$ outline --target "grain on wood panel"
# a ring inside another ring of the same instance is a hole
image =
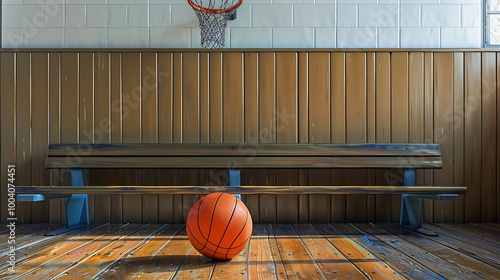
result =
[[[32,109],[32,101],[31,82],[25,81],[31,79],[31,53],[27,52],[25,53],[19,53],[16,55],[15,70],[16,71],[15,78],[15,124],[16,128],[15,132],[16,146],[15,144],[16,160],[13,164],[16,164],[16,185],[31,185],[32,176],[32,168],[31,159],[32,155],[31,144],[32,138],[31,131]],[[16,211],[18,222],[31,222],[31,207],[32,203],[18,203]]]
[[[356,226],[352,224],[336,224],[336,228],[338,229],[352,240],[358,245],[367,249],[377,258],[386,263],[387,266],[391,268],[403,277],[410,279],[440,279],[439,275],[421,264],[416,260],[394,248],[386,245],[374,236],[360,229]]]
[[[420,52],[410,52],[409,57],[409,97],[409,143],[425,143],[424,138],[424,61],[424,53]],[[416,170],[416,185],[423,185],[423,170]]]
[[[424,56],[424,125],[424,138],[426,143],[433,143],[434,139],[434,84],[434,53],[425,53]],[[424,220],[428,221],[432,220],[433,216],[433,201],[425,199],[424,202]],[[434,174],[434,170],[424,170],[424,185],[433,185]]]
[[[161,52],[158,55],[158,64],[157,68],[158,74],[158,125],[158,143],[173,143],[173,53]],[[170,223],[174,222],[174,195],[158,195],[158,219],[160,223]],[[173,185],[173,169],[163,169],[159,170],[158,179],[158,184],[164,186],[169,185]]]
[[[289,52],[285,53],[276,53],[276,111],[274,115],[276,126],[276,143],[298,143],[298,111],[298,83],[297,79],[298,75],[298,57],[296,52]],[[298,211],[299,213],[298,195],[278,195],[276,199],[276,219],[280,222],[298,222]],[[298,185],[298,169],[278,169],[276,176],[277,176],[276,183],[279,185]]]
[[[318,224],[313,226],[352,264],[367,277],[374,279],[399,279],[402,277],[383,262],[378,259],[367,250],[342,233],[332,224]]]
[[[490,244],[496,248],[500,245],[500,240],[497,232],[492,232],[486,229],[486,231],[481,225],[475,224],[467,224],[461,223],[453,224],[447,223],[449,224],[438,225],[447,229],[458,231],[462,233],[466,233],[474,238],[478,238],[485,244]]]
[[[141,52],[122,53],[122,117],[122,137],[124,143],[141,143],[141,100],[143,92],[141,86]],[[142,195],[125,195],[123,198],[123,205],[122,209],[124,222],[128,222],[137,223],[142,221]],[[124,170],[122,175],[123,179],[123,184],[128,185],[141,185],[141,170],[133,169],[128,170]]]
[[[94,103],[94,128],[93,135],[94,143],[110,143],[112,130],[111,123],[111,111],[112,107],[110,103],[111,97],[110,87],[111,83],[110,78],[111,71],[110,62],[110,54],[105,52],[94,54]],[[111,217],[110,218],[111,196],[109,195],[96,195],[94,198],[94,221],[100,223],[109,222]],[[111,185],[111,171],[104,169],[94,169],[93,174],[94,178],[93,183],[99,186]]]
[[[298,57],[298,109],[298,129],[299,133],[298,138],[298,143],[309,143],[309,52],[299,52]],[[299,195],[298,200],[299,218],[298,216],[299,222],[308,222],[309,218],[309,195]],[[308,185],[308,177],[309,169],[299,169],[299,185]]]
[[[434,143],[441,144],[442,159],[443,165],[442,169],[435,170],[434,184],[440,186],[448,186],[453,185],[453,149],[454,151],[453,124],[447,118],[453,111],[453,57],[453,53],[436,53],[434,56],[434,110]],[[453,221],[453,204],[446,201],[435,201],[433,206],[434,210],[434,214],[433,221],[440,222],[448,222]]]
[[[291,224],[280,224],[272,224],[272,231],[276,244],[277,253],[279,253],[281,261],[283,264],[285,273],[288,278],[311,279],[316,279],[325,278],[325,275],[318,266],[313,257],[304,244],[298,237]]]
[[[380,143],[391,143],[391,59],[390,53],[382,52],[378,52],[376,55],[376,105],[375,112],[376,123],[375,142]],[[390,195],[376,195],[376,221],[390,221],[391,217],[391,199]],[[377,169],[375,181],[377,185],[392,185],[390,178],[390,169]]]
[[[496,113],[497,118],[496,122],[497,126],[496,128],[497,132],[497,140],[498,141],[500,141],[500,99],[498,96],[500,92],[497,88],[497,100]],[[497,176],[496,186],[497,196],[496,217],[496,222],[500,224],[500,207],[498,202],[500,202],[500,178],[498,177]],[[497,174],[500,174],[500,146],[497,142],[497,156],[496,154],[497,161],[496,166],[497,164]],[[497,82],[500,82],[500,54],[497,54],[497,59],[496,57],[497,65]]]
[[[418,245],[406,241],[401,231],[396,231],[393,233],[387,231],[378,226],[380,224],[357,224],[354,225],[361,230],[374,237],[381,243],[381,246],[390,247],[400,252],[394,254],[410,257],[414,260],[415,265],[421,264],[431,271],[429,274],[429,278],[440,279],[461,279],[466,276],[470,276],[472,272],[469,270],[466,272],[459,270],[452,262],[445,261],[438,255],[433,254]],[[435,274],[431,274],[433,270]]]
[[[496,209],[498,206],[497,195],[497,160],[495,157],[497,154],[497,144],[499,140],[497,137],[497,120],[495,117],[497,113],[497,92],[498,85],[496,69],[496,55],[492,52],[482,52],[481,73],[482,82],[481,103],[481,169],[481,196],[481,222],[496,222]]]
[[[173,60],[172,64],[173,69],[172,73],[173,77],[172,83],[173,83],[172,89],[173,101],[172,113],[173,117],[172,130],[172,143],[182,143],[183,129],[183,123],[182,125],[183,118],[182,89],[184,76],[183,75],[183,64],[184,54],[181,52],[175,52],[173,55]],[[183,219],[187,214],[188,209],[184,207],[182,195],[174,195],[173,199],[174,211],[174,221],[177,222],[183,221]],[[173,185],[183,185],[183,169],[175,169],[173,172]]]
[[[244,111],[244,143],[248,143],[241,149],[252,149],[252,144],[259,142],[259,67],[259,54],[255,52],[245,53],[244,60],[244,78],[245,82]],[[253,194],[251,195],[244,195],[243,199],[252,217],[254,223],[260,222],[259,217],[259,194]],[[244,169],[242,172],[242,185],[254,185],[258,183],[259,178],[258,169]]]
[[[199,75],[200,79],[199,84],[199,108],[200,130],[199,143],[210,143],[210,110],[211,112],[210,103],[210,53],[200,53],[199,58]],[[200,169],[199,172],[199,184],[202,186],[207,186],[211,184],[211,174],[213,173],[211,169]]]
[[[339,250],[317,231],[315,227],[311,224],[294,224],[294,229],[297,233],[301,241],[304,245],[327,279],[366,279],[362,272],[347,259]]]
[[[142,92],[141,103],[141,143],[158,143],[158,81],[157,56],[156,52],[144,52],[141,56],[141,88]],[[158,214],[159,208],[158,199],[158,195],[142,195],[142,222],[158,222],[159,218]],[[152,186],[158,184],[158,170],[154,169],[142,169],[142,184]]]
[[[110,139],[112,143],[123,143],[123,120],[121,107],[122,105],[122,54],[118,53],[110,53],[110,99],[111,105],[110,122],[111,128],[110,132],[111,134]],[[110,198],[110,222],[115,223],[119,223],[123,222],[123,214],[122,210],[123,204],[123,195],[119,194],[113,194]],[[110,171],[111,181],[112,185],[123,185],[123,170],[116,170],[114,169]]]
[[[454,80],[453,89],[453,115],[451,120],[453,124],[453,148],[454,146],[453,155],[454,160],[453,163],[453,185],[458,186],[465,186],[464,177],[465,172],[464,167],[464,87],[465,78],[464,73],[464,54],[460,52],[458,53],[454,53],[453,58],[453,82]],[[458,201],[453,204],[454,209],[453,222],[464,222],[464,195],[460,195]]]
[[[277,115],[276,94],[276,56],[275,52],[264,52],[259,54],[259,66],[258,70],[259,94],[258,120],[259,130],[259,143],[276,143],[276,119]],[[276,222],[276,214],[277,212],[276,203],[277,195],[263,194],[259,196],[259,222]],[[277,169],[259,169],[259,185],[275,185],[277,180]]]
[[[78,62],[78,89],[79,93],[78,100],[78,109],[79,107],[78,116],[78,143],[94,143],[94,118],[95,114],[94,107],[95,102],[94,99],[94,54],[85,52],[86,53],[79,53]],[[88,195],[89,221],[94,223],[94,195]],[[85,185],[93,185],[94,175],[93,177],[94,170],[88,169],[83,171]]]
[[[170,263],[168,258],[157,255],[173,241],[177,233],[184,228],[184,224],[167,224],[158,231],[147,239],[147,241],[124,256],[118,261],[113,262],[110,266],[106,267],[99,275],[99,279],[104,279],[108,280],[115,279],[130,279],[134,277],[142,276],[153,271],[158,272],[166,269],[170,271],[173,267],[177,268],[174,263]]]
[[[346,143],[366,143],[367,137],[367,90],[366,53],[362,52],[358,53],[346,53],[346,86],[345,84],[346,92]],[[366,207],[367,199],[366,195],[355,194],[346,197],[346,216],[348,221],[366,221],[367,209]],[[346,170],[346,185],[366,185],[367,175],[365,170]]]
[[[49,136],[48,143],[60,143],[61,139],[61,96],[61,83],[62,79],[61,68],[61,53],[49,53],[49,75],[48,79],[49,85],[49,113],[48,117],[49,127]],[[63,204],[61,199],[51,199],[49,202],[49,223],[55,223],[62,221],[61,209]],[[60,170],[50,170],[50,185],[61,185],[61,181]]]
[[[409,107],[408,76],[408,52],[398,52],[396,53],[392,53],[391,60],[391,105],[391,142],[396,143],[408,143],[409,125]],[[401,199],[401,195],[391,195],[391,221],[399,221]],[[404,172],[402,168],[391,171],[393,179],[397,177],[398,185],[402,185],[403,183]]]
[[[32,87],[32,100],[33,104],[32,111],[32,159],[32,184],[49,185],[50,181],[49,171],[45,167],[45,162],[49,137],[48,136],[49,131],[48,116],[49,95],[48,88],[48,53],[32,53],[32,59],[31,79]],[[48,220],[49,201],[45,201],[32,204],[32,222],[43,222]]]
[[[240,279],[245,280],[250,278],[247,277],[248,273],[248,265],[247,261],[249,256],[249,245],[247,245],[239,254],[233,257],[230,261],[222,262],[216,262],[211,276],[213,280],[214,279]]]
[[[123,257],[128,255],[160,233],[166,225],[156,224],[144,226],[136,231],[127,233],[129,235],[124,235],[117,239],[113,242],[109,242],[104,248],[88,253],[88,257],[77,260],[69,267],[58,273],[59,279],[91,279],[100,278],[103,272],[115,263],[121,261]],[[135,257],[141,257],[136,255],[135,255]]]
[[[183,54],[182,67],[182,143],[200,143],[200,79],[199,58],[200,54],[196,52],[187,52]],[[198,185],[200,173],[198,169],[183,169],[182,172],[183,180],[183,184],[188,185]],[[183,219],[186,219],[189,210],[199,197],[198,195],[183,195],[183,208],[188,211],[183,211]]]
[[[282,262],[275,263],[273,260],[273,255],[271,249],[270,239],[271,229],[270,224],[258,223],[260,224],[254,224],[251,238],[249,244],[247,263],[247,271],[248,279],[275,279],[285,277],[282,275],[276,275],[278,270],[284,271]]]
[[[498,269],[462,253],[462,252],[456,250],[440,243],[442,238],[441,236],[435,237],[428,237],[402,227],[400,227],[394,224],[384,224],[379,226],[393,235],[397,235],[404,241],[427,251],[427,254],[432,254],[442,259],[436,263],[443,263],[444,266],[451,262],[455,267],[455,271],[458,264],[461,268],[458,272],[464,275],[460,279],[472,278],[489,279],[496,279],[498,273]]]
[[[471,52],[465,54],[465,134],[465,149],[464,153],[465,165],[465,184],[468,188],[468,192],[465,198],[465,222],[474,221],[476,222],[481,220],[481,208],[482,200],[481,187],[482,183],[481,151],[482,146],[481,131],[481,90],[481,53],[475,52]]]
[[[367,74],[366,83],[367,90],[366,117],[366,139],[367,143],[375,143],[376,137],[376,64],[376,55],[373,51],[366,54],[366,76]],[[366,206],[367,211],[366,215],[367,221],[376,221],[376,195],[367,195]],[[376,185],[376,169],[369,169],[367,173],[366,185]]]
[[[331,137],[330,139],[331,143],[346,143],[346,75],[345,68],[346,66],[345,53],[331,53],[331,73],[330,77],[331,81],[331,111],[330,115],[331,119]],[[346,195],[331,195],[331,221],[336,222],[342,222],[346,220]],[[346,185],[346,171],[343,169],[333,169],[331,172],[331,185]]]
[[[2,137],[0,137],[0,149],[3,159],[0,163],[0,180],[7,183],[8,179],[7,165],[14,164],[15,162],[15,137],[14,133],[15,129],[14,117],[15,100],[14,79],[15,75],[14,68],[14,53],[2,52],[0,55],[0,93],[0,109],[2,113],[0,116],[0,125],[2,128]],[[0,184],[0,198],[2,201],[6,201],[7,197],[6,197],[8,186],[8,184]],[[2,221],[5,221],[8,216],[6,207],[2,207],[0,210],[0,217]]]
[[[309,143],[329,143],[331,138],[330,123],[331,116],[330,99],[331,95],[330,90],[331,85],[330,82],[330,53],[320,52],[309,54],[308,75],[309,94],[308,104],[309,124],[308,128],[309,134]],[[309,195],[309,222],[331,221],[331,212],[324,209],[331,209],[331,201],[330,196],[320,195]],[[329,169],[309,169],[309,185],[329,185],[331,173]]]

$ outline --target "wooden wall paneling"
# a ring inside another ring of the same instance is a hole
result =
[[[435,133],[433,142],[441,144],[441,148],[443,163],[443,168],[435,171],[434,185],[442,186],[453,185],[453,153],[454,147],[453,123],[447,119],[447,115],[453,112],[453,53],[436,53],[434,57],[434,129]],[[453,204],[448,202],[438,201],[434,201],[434,214],[433,221],[440,223],[453,221]]]
[[[141,135],[142,143],[158,143],[158,98],[157,79],[158,75],[157,70],[157,52],[143,52],[141,58],[141,88],[142,92],[141,105]],[[142,212],[142,221],[146,223],[152,222],[150,223],[158,222],[159,218],[159,214],[158,195],[142,195],[142,203],[143,207]],[[158,184],[158,169],[142,169],[142,184],[153,186]]]
[[[350,53],[346,54],[346,107],[346,141],[349,143],[366,143],[367,137],[367,86],[366,53],[361,52],[357,53]],[[355,194],[346,196],[346,215],[348,221],[365,222],[367,218],[367,199],[366,195]],[[346,185],[366,185],[367,179],[367,170],[346,170]]]
[[[16,88],[15,92],[16,96],[15,108],[16,131],[16,185],[31,185],[32,171],[31,157],[32,157],[31,143],[32,139],[31,130],[32,110],[31,81],[27,82],[31,77],[31,53],[26,52],[15,55],[17,59],[15,69],[16,69],[15,84]],[[18,222],[31,222],[31,215],[32,203],[19,203],[17,211]]]
[[[161,143],[173,143],[173,53],[165,52],[160,52],[158,55],[158,64],[157,68],[158,74],[158,140]],[[170,223],[174,222],[174,195],[162,195],[164,194],[158,196],[158,219],[160,223]],[[167,186],[170,185],[174,185],[174,174],[173,169],[160,169],[158,176],[158,184]]]
[[[61,59],[61,105],[61,113],[60,118],[61,122],[60,131],[60,139],[62,143],[77,143],[79,139],[79,124],[78,119],[79,113],[79,98],[78,75],[79,69],[78,65],[79,55],[78,53],[61,53],[60,59]],[[61,170],[61,179],[60,183],[63,185],[70,185],[70,173],[68,169]],[[62,217],[65,217],[65,207],[61,208]]]
[[[173,91],[173,105],[172,110],[173,114],[172,133],[172,139],[173,143],[182,143],[183,132],[182,115],[183,106],[182,102],[183,98],[182,96],[183,76],[183,71],[182,69],[183,65],[184,53],[180,52],[175,52],[173,55],[173,81],[172,79],[173,85],[172,89]],[[174,222],[179,222],[183,221],[184,213],[190,210],[183,204],[183,195],[174,195],[173,200],[174,198]],[[173,185],[184,185],[183,178],[183,170],[179,169],[175,169],[173,172]]]
[[[79,143],[94,143],[94,86],[94,54],[90,52],[79,53],[78,62],[78,89],[79,93],[78,100],[78,104],[79,108],[78,113],[78,125],[79,129],[78,131]],[[94,170],[90,169],[88,170],[84,170],[84,183],[87,185],[94,185],[94,175],[93,177]],[[88,195],[89,217],[90,221],[94,222],[94,195]]]
[[[110,102],[111,98],[110,83],[110,53],[103,52],[94,54],[94,78],[93,82],[94,92],[94,120],[93,143],[110,143],[111,129],[111,106]],[[94,195],[94,221],[98,223],[105,223],[111,220],[110,214],[111,210],[111,195]],[[94,179],[93,181],[95,185],[102,186],[111,184],[111,174],[110,170],[104,169],[95,169],[93,172]]]
[[[424,56],[424,125],[424,138],[427,143],[434,143],[434,72],[434,53],[425,53]],[[433,200],[424,200],[424,221],[432,221],[433,215]],[[434,170],[424,170],[424,185],[434,185]]]
[[[259,54],[256,52],[250,52],[244,54],[244,78],[245,82],[244,113],[244,142],[250,144],[241,148],[245,149],[252,149],[252,144],[259,142],[259,67]],[[253,194],[251,195],[244,195],[243,199],[252,216],[253,222],[260,222],[259,217],[259,194]],[[256,185],[259,181],[259,173],[258,169],[246,169],[242,171],[242,184],[247,185]]]
[[[346,61],[346,57],[345,53],[333,52],[331,54],[331,72],[330,76],[331,82],[331,107],[331,118],[330,122],[331,126],[331,136],[330,141],[333,143],[346,143]],[[331,195],[331,218],[332,222],[346,222],[346,195]],[[346,171],[343,169],[334,169],[330,171],[331,177],[331,185],[346,185]]]
[[[135,52],[122,53],[122,134],[124,143],[141,143],[141,100],[142,96],[141,81],[141,53]],[[142,195],[123,195],[123,205],[122,209],[124,222],[137,223],[142,222]],[[123,172],[123,185],[141,185],[141,170],[130,169]]]
[[[182,77],[182,135],[183,143],[200,143],[200,84],[199,53],[195,52],[187,52],[183,54]],[[200,177],[200,171],[197,169],[183,169],[183,184],[188,185],[199,185]],[[192,205],[199,199],[200,195],[183,195],[183,207],[188,211],[183,211],[183,219],[185,220]]]
[[[276,124],[276,142],[281,143],[298,143],[298,105],[298,91],[297,84],[298,57],[296,52],[284,52],[276,54],[276,112],[274,116]],[[299,210],[298,195],[278,195],[276,199],[276,220],[282,222],[292,222],[297,223]],[[279,185],[298,185],[299,173],[298,169],[278,169],[276,172],[277,177],[275,182]]]
[[[376,122],[375,141],[378,143],[387,143],[391,142],[391,75],[391,54],[387,52],[378,52],[376,55],[376,87],[375,116]],[[391,199],[390,195],[376,195],[376,222],[388,222],[391,218]],[[375,181],[377,185],[391,185],[390,175],[391,171],[388,169],[376,169]]]
[[[497,113],[497,95],[496,91],[497,87],[496,60],[496,55],[492,52],[482,52],[482,64],[481,76],[482,80],[481,105],[481,134],[481,170],[482,174],[481,195],[482,195],[481,202],[482,209],[481,216],[481,222],[496,222],[496,209],[498,201],[496,196],[497,174],[497,161],[495,158],[498,140],[497,137],[497,126],[495,117]]]
[[[497,126],[497,156],[496,154],[497,161],[497,182],[496,180],[497,186],[496,184],[497,195],[496,218],[496,222],[499,223],[500,221],[500,202],[500,188],[500,176],[498,176],[499,173],[500,175],[500,144],[499,146],[500,138],[500,89],[498,83],[500,83],[500,53],[497,53],[496,61],[497,65],[497,92],[496,90],[497,100],[496,114],[497,120],[496,122]]]
[[[48,53],[33,53],[31,60],[32,67],[31,71],[32,91],[32,140],[32,156],[31,160],[32,168],[32,184],[37,185],[50,185],[50,176],[48,171],[45,167],[45,163],[48,141],[48,131],[49,127],[48,120],[49,95],[48,88]],[[48,221],[48,216],[49,204],[47,200],[42,202],[32,203],[32,222],[44,222]]]
[[[110,94],[111,110],[110,115],[111,119],[110,122],[111,126],[110,130],[112,143],[123,143],[123,134],[122,95],[122,53],[110,53]],[[123,223],[123,195],[119,194],[114,194],[110,196],[110,223]],[[123,170],[117,170],[115,169],[110,171],[111,175],[111,183],[114,185],[123,185]]]
[[[453,184],[456,186],[461,186],[465,185],[464,178],[465,171],[464,168],[464,123],[463,119],[464,115],[464,52],[455,52],[453,55],[453,115],[447,117],[447,120],[453,122],[453,160]],[[458,201],[453,204],[454,210],[453,221],[463,223],[464,221],[464,211],[465,207],[464,202],[464,195],[460,195]]]
[[[309,143],[309,52],[299,52],[298,55],[298,143]],[[301,223],[309,221],[309,195],[299,195],[298,200],[299,213],[298,218]],[[309,173],[309,169],[299,169],[299,185],[308,185]]]
[[[330,123],[331,118],[330,83],[330,53],[323,52],[309,53],[309,79],[308,83],[309,87],[309,143],[329,143],[331,138]],[[309,222],[327,221],[331,220],[331,212],[324,209],[331,209],[331,200],[330,196],[320,195],[309,195]],[[329,169],[309,169],[309,185],[330,185],[331,181],[331,173]]]
[[[368,52],[366,55],[367,95],[366,112],[366,141],[369,143],[375,143],[376,137],[376,109],[375,111],[376,106],[375,83],[376,71],[375,64],[376,66],[375,56],[375,52]],[[366,205],[367,209],[366,217],[367,221],[371,221],[372,222],[376,221],[376,195],[367,195],[366,197],[367,201]],[[367,169],[367,174],[366,185],[376,185],[376,169]]]
[[[481,53],[477,52],[470,52],[465,54],[465,148],[465,185],[469,188],[465,200],[466,209],[465,214],[465,222],[477,222],[481,221],[482,208],[481,207],[482,198],[481,191],[482,180],[481,151],[482,146],[481,131],[481,117],[482,113],[481,102]]]
[[[259,143],[276,143],[276,117],[277,113],[276,96],[276,52],[262,52],[259,56],[259,109]],[[259,222],[275,222],[277,210],[277,195],[261,194],[259,200],[260,205],[259,214]],[[259,169],[259,185],[276,185],[277,179],[277,169]]]
[[[425,143],[424,136],[424,62],[424,53],[420,52],[411,52],[409,55],[409,128],[409,142],[414,143]],[[424,175],[422,170],[416,170],[416,185],[422,185],[424,181],[423,175]]]
[[[16,145],[17,145],[15,132],[16,130],[15,116],[16,110],[16,86],[15,82],[16,76],[15,64],[16,58],[16,54],[11,52],[2,52],[0,55],[0,88],[1,92],[0,97],[0,111],[1,109],[0,120],[1,129],[0,146],[2,159],[0,163],[0,178],[2,183],[0,185],[0,198],[2,202],[8,201],[7,191],[9,186],[4,182],[8,182],[8,165],[14,165],[18,166],[16,159]],[[7,217],[10,217],[7,211],[7,207],[3,207],[0,210],[2,222],[6,221]],[[21,174],[18,174],[16,169],[16,179]]]
[[[49,113],[48,117],[49,121],[49,143],[60,143],[61,139],[61,97],[62,76],[61,71],[61,53],[49,53],[49,82]],[[62,199],[51,199],[49,202],[49,223],[55,223],[62,222],[62,208],[64,203]],[[49,170],[50,180],[50,184],[55,185],[61,185],[61,178],[59,170]]]
[[[199,143],[210,143],[210,95],[209,97],[210,89],[209,87],[210,83],[210,54],[206,52],[199,53],[199,75],[200,79],[199,84],[200,91],[199,96],[200,103],[199,108],[200,130],[200,134]],[[211,177],[212,169],[200,169],[199,172],[199,184],[205,186],[209,186],[211,182]]]
[[[391,119],[391,141],[395,143],[405,143],[409,142],[408,134],[409,135],[409,121],[408,78],[408,52],[393,52],[391,59],[391,87],[392,92],[391,99],[392,112]],[[391,221],[396,222],[400,219],[401,195],[391,195]],[[403,185],[403,169],[392,170],[393,177],[397,178],[398,184]]]

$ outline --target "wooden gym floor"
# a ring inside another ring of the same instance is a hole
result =
[[[15,236],[17,249],[15,274],[7,275],[7,250],[1,249],[0,279],[92,279],[317,279],[500,279],[500,224],[426,224],[426,227],[439,233],[439,237],[427,237],[388,223],[380,224],[350,224],[256,224],[248,248],[231,261],[218,263],[210,261],[193,250],[186,236],[184,224],[107,224],[95,225],[63,235],[49,237],[41,235],[51,228],[45,224],[32,224],[18,225]],[[3,224],[0,239],[6,249],[8,234]]]

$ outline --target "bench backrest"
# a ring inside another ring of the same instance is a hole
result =
[[[46,168],[438,168],[442,168],[441,150],[439,144],[271,144],[156,144],[49,144],[46,164]]]

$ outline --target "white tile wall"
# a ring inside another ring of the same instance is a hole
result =
[[[246,0],[237,12],[237,20],[228,22],[226,33],[226,48],[397,48],[428,48],[481,47],[482,0]],[[66,47],[71,48],[121,48],[200,48],[199,21],[195,13],[185,0],[4,0],[2,6],[2,48]]]

